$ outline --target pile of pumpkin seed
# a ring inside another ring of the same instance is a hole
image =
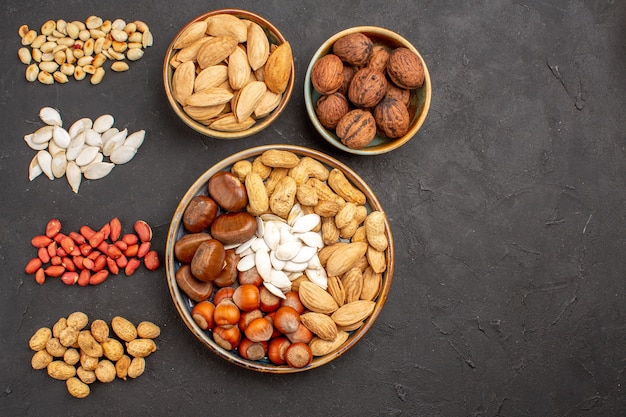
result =
[[[108,60],[113,61],[110,67],[115,73],[130,69],[127,61],[135,61],[143,58],[144,49],[153,45],[153,37],[146,23],[140,21],[126,22],[122,19],[104,20],[97,16],[90,16],[84,21],[47,20],[41,27],[40,33],[24,24],[18,30],[22,46],[18,51],[18,57],[27,67],[25,74],[27,80],[31,82],[37,80],[44,84],[67,83],[70,79],[83,80],[89,75],[91,84],[100,84],[105,73],[104,63]]]

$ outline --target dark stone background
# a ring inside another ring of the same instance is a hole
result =
[[[0,219],[1,416],[84,415],[445,416],[615,416],[626,413],[625,383],[626,161],[625,141],[626,3],[612,0],[528,1],[238,1],[9,1],[2,2],[0,48],[0,103],[2,215]],[[168,226],[178,201],[195,179],[216,161],[245,148],[276,142],[314,147],[347,163],[369,183],[385,206],[396,241],[396,270],[389,298],[375,326],[354,349],[322,368],[293,375],[266,375],[241,369],[222,360],[200,344],[184,326],[170,299],[163,268],[154,274],[142,270],[130,278],[116,277],[95,288],[66,287],[58,281],[39,286],[22,269],[34,252],[29,242],[53,216],[61,219],[69,232],[86,223],[98,227],[117,215],[127,226],[141,218],[154,226],[154,245],[162,255]],[[294,48],[298,79],[290,104],[278,121],[264,132],[245,140],[221,141],[200,136],[180,122],[167,104],[160,75],[166,47],[180,28],[198,14],[223,7],[238,7],[262,14],[281,29]],[[340,30],[357,25],[377,25],[394,30],[414,43],[428,64],[433,84],[432,108],[420,133],[402,149],[375,157],[354,156],[333,149],[316,134],[306,116],[302,85],[309,59],[324,40]],[[77,310],[108,320],[117,313],[137,322],[148,318],[163,327],[158,352],[148,359],[146,373],[138,380],[94,385],[88,399],[77,401],[67,394],[64,384],[30,368],[29,338],[35,330]],[[87,81],[51,86],[26,83],[18,56],[20,24],[38,28],[46,19],[84,20],[92,13],[110,19],[145,20],[154,34],[155,44],[126,74],[107,73],[101,85],[91,86]],[[147,139],[132,163],[118,167],[105,180],[85,182],[76,196],[64,180],[28,179],[27,166],[34,153],[21,138],[39,127],[38,112],[43,105],[57,107],[67,122],[108,113],[116,117],[116,126],[147,130]]]

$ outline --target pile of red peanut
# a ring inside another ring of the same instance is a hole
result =
[[[152,229],[145,221],[139,220],[134,223],[134,233],[123,233],[122,224],[116,216],[97,231],[86,225],[81,226],[78,232],[72,231],[66,234],[61,231],[62,226],[59,219],[51,219],[46,226],[45,233],[32,238],[31,243],[37,250],[37,256],[31,259],[25,266],[25,273],[34,274],[36,282],[41,285],[49,278],[59,278],[64,284],[84,286],[102,284],[111,274],[116,275],[123,271],[126,276],[130,276],[143,264],[149,270],[156,270],[160,265],[158,253],[151,249]]]

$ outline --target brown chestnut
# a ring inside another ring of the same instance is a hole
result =
[[[175,256],[180,262],[190,264],[196,251],[202,242],[212,239],[210,234],[200,232],[202,233],[198,233],[188,234],[184,235],[176,241],[174,248],[174,252]]]
[[[225,265],[221,272],[217,276],[213,281],[214,285],[221,287],[225,287],[233,285],[236,282],[238,273],[237,269],[237,265],[241,257],[235,252],[235,249],[229,249],[225,251]]]
[[[218,204],[211,198],[204,195],[198,195],[191,200],[185,210],[182,219],[185,229],[192,233],[196,233],[201,232],[208,228],[215,218],[218,211]]]
[[[221,241],[224,245],[228,245],[242,243],[252,238],[256,232],[257,226],[255,217],[246,212],[224,213],[218,216],[213,222],[211,226],[211,234],[213,238]]]
[[[230,172],[222,171],[213,175],[208,182],[208,190],[209,194],[217,203],[220,207],[227,211],[239,211],[245,208],[248,200],[247,197],[247,193],[244,185],[237,176]]]
[[[225,259],[225,249],[221,242],[215,239],[211,239],[200,244],[191,262],[191,271],[194,277],[202,281],[212,281],[217,277],[224,267]]]
[[[179,288],[192,300],[196,302],[200,302],[208,299],[211,295],[213,291],[213,284],[210,282],[203,282],[197,279],[192,275],[190,265],[186,264],[180,267],[175,274],[175,278]]]

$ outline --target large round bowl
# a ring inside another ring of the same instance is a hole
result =
[[[351,182],[366,195],[368,211],[376,210],[383,211],[382,206],[369,186],[349,167],[337,160],[318,151],[301,147],[288,145],[267,145],[249,149],[236,153],[212,166],[193,183],[181,200],[174,214],[168,231],[165,258],[168,286],[174,304],[184,323],[197,339],[220,357],[232,363],[251,370],[269,373],[294,373],[319,367],[341,356],[358,343],[366,334],[374,324],[382,309],[390,289],[394,270],[394,250],[393,241],[388,222],[385,220],[386,237],[389,245],[385,252],[386,258],[386,269],[383,273],[381,288],[377,297],[374,311],[359,329],[352,331],[346,342],[333,352],[324,356],[314,357],[311,364],[303,368],[295,368],[285,365],[277,366],[265,358],[257,361],[244,360],[236,351],[225,350],[213,341],[211,331],[201,329],[192,318],[191,311],[194,304],[178,286],[174,275],[181,265],[174,255],[174,247],[177,240],[186,233],[183,226],[182,218],[186,207],[195,196],[207,194],[208,180],[217,172],[229,170],[235,162],[242,160],[252,160],[267,150],[274,149],[291,151],[301,157],[308,156],[318,160],[328,167],[340,169]]]
[[[290,78],[281,100],[277,107],[268,115],[257,120],[255,124],[245,130],[237,131],[226,131],[214,129],[197,121],[188,115],[174,97],[172,90],[172,79],[174,71],[171,62],[177,51],[173,47],[180,36],[189,26],[196,22],[205,20],[210,17],[220,14],[228,14],[257,23],[263,28],[271,44],[279,45],[288,41],[273,24],[258,14],[243,10],[235,9],[220,9],[205,13],[188,22],[177,34],[167,48],[163,66],[163,79],[166,96],[172,108],[177,115],[187,126],[200,133],[207,136],[220,139],[235,139],[247,137],[263,130],[276,120],[285,108],[292,94],[295,81],[295,66],[292,58]]]
[[[374,26],[360,26],[347,29],[337,33],[324,42],[315,53],[310,61],[305,77],[304,88],[305,104],[308,115],[313,125],[318,132],[327,142],[340,149],[347,152],[360,155],[373,155],[386,153],[401,147],[413,138],[423,125],[429,110],[432,93],[432,87],[429,72],[424,60],[418,51],[410,42],[400,35],[390,30]],[[315,111],[315,106],[321,95],[313,87],[311,80],[311,73],[314,64],[324,56],[332,52],[333,44],[342,37],[354,33],[362,33],[369,37],[375,45],[383,45],[389,48],[405,47],[412,51],[421,59],[424,70],[424,82],[422,87],[412,90],[410,97],[409,112],[411,119],[409,130],[406,134],[398,138],[390,139],[377,132],[375,138],[365,147],[358,149],[351,148],[343,144],[335,132],[324,127],[320,122]]]

